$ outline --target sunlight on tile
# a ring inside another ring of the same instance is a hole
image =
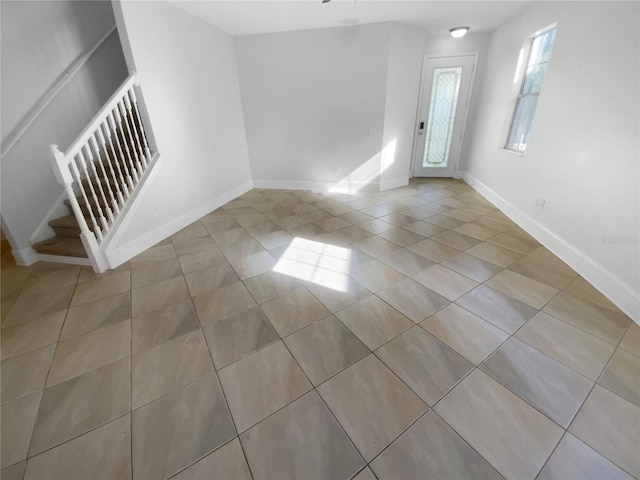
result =
[[[351,269],[351,253],[350,249],[296,237],[282,255],[272,270],[293,277],[342,292],[347,292],[349,283],[349,273]]]

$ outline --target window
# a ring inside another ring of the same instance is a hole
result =
[[[533,37],[531,41],[529,56],[518,99],[507,143],[505,148],[518,152],[524,152],[526,147],[544,78],[546,73],[555,36],[555,27]]]

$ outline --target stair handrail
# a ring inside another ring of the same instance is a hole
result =
[[[134,71],[129,76],[120,86],[104,105],[101,109],[81,132],[73,143],[67,149],[64,153],[65,157],[70,159],[78,153],[92,134],[96,131],[98,127],[109,115],[128,90],[133,86],[139,86],[138,77]]]

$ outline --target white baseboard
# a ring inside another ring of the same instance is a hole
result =
[[[612,272],[595,260],[573,246],[567,241],[516,207],[493,190],[465,172],[462,177],[465,182],[485,197],[522,228],[582,276],[610,300],[636,323],[640,325],[640,293],[636,291]]]
[[[303,190],[324,191],[328,190],[339,182],[321,181],[309,181],[287,180],[253,180],[254,188],[271,189],[296,190]]]
[[[30,247],[18,250],[12,250],[12,254],[17,265],[24,266],[29,266],[35,263],[39,260],[37,252]]]
[[[254,188],[253,182],[250,180],[222,194],[195,208],[188,211],[174,219],[149,231],[143,235],[131,241],[126,244],[105,252],[110,268],[115,268],[123,263],[194,222],[205,215],[227,203]]]
[[[383,191],[408,185],[410,177],[406,176],[385,180],[381,180],[379,184],[379,191]]]
[[[87,258],[74,257],[57,255],[37,254],[37,260],[47,262],[60,263],[74,265],[87,266],[91,266],[91,261]]]

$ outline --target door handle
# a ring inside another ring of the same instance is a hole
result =
[[[424,122],[420,122],[420,130],[423,130],[424,128]]]

